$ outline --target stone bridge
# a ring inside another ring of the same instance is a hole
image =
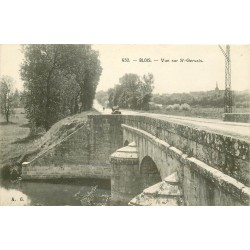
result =
[[[86,125],[80,128],[73,134],[43,155],[38,157],[31,162],[23,164],[23,179],[72,178],[80,177],[85,178],[102,178],[111,179],[111,193],[114,204],[149,205],[250,205],[249,150],[250,139],[246,136],[238,135],[236,129],[232,133],[221,124],[207,128],[202,122],[189,122],[179,119],[169,119],[163,116],[133,115],[90,115]],[[234,125],[240,130],[246,128],[239,125]]]

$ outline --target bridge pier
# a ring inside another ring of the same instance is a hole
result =
[[[114,205],[128,205],[129,201],[136,196],[142,192],[140,182],[139,162],[138,151],[135,142],[129,143],[129,145],[119,149],[110,156],[111,168],[111,203]]]

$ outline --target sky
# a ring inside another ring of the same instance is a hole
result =
[[[211,90],[215,88],[217,81],[219,89],[224,89],[225,75],[225,58],[221,51],[217,45],[93,45],[92,48],[99,51],[100,59],[103,70],[97,90],[106,90],[119,83],[119,78],[126,73],[135,73],[141,76],[148,73],[154,74],[155,84],[154,93],[176,93]],[[238,45],[231,45],[231,81],[233,90],[241,90],[250,89],[250,46],[246,45],[242,46]],[[19,74],[20,65],[23,59],[20,45],[0,45],[0,75],[8,75],[14,78],[15,82],[15,87],[21,90],[23,84]],[[139,62],[140,59],[150,59],[152,62]],[[122,62],[122,58],[128,58],[130,62]],[[195,60],[198,62],[190,62],[190,60]],[[183,62],[179,61],[183,58]],[[160,61],[164,59],[164,62]]]

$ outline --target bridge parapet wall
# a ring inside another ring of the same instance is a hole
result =
[[[158,138],[179,149],[190,157],[193,157],[209,165],[234,178],[248,186],[250,185],[250,163],[249,150],[250,146],[249,142],[236,138],[212,132],[206,131],[204,129],[196,127],[195,128],[185,125],[168,121],[145,116],[139,116],[130,115],[126,116],[122,116],[122,123],[126,124],[130,126],[144,130]]]
[[[233,178],[197,159],[193,157],[190,157],[175,147],[170,145],[166,142],[141,129],[135,128],[131,126],[123,124],[124,134],[125,139],[134,140],[138,145],[140,162],[145,155],[149,155],[155,162],[162,179],[174,172],[177,171],[179,176],[184,197],[184,205],[250,205],[250,188]]]

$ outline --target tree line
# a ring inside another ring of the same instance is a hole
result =
[[[24,54],[24,59],[20,70],[22,79],[24,82],[24,98],[25,110],[28,118],[31,125],[37,127],[41,127],[47,130],[56,122],[66,116],[75,114],[84,111],[89,110],[92,106],[96,90],[102,70],[98,52],[92,49],[90,45],[62,45],[64,44],[55,45],[35,44],[37,45],[24,45],[22,49]]]
[[[154,94],[152,98],[152,101],[158,104],[161,104],[166,106],[170,105],[186,103],[193,107],[208,107],[223,108],[224,106],[224,92],[225,91],[221,90],[219,92],[211,91],[203,92],[189,93],[185,93],[163,94]],[[249,108],[250,106],[250,93],[249,91],[245,91],[239,92],[233,91],[233,106],[245,108]]]
[[[224,90],[220,90],[218,91],[205,91],[189,93],[157,94],[151,94],[150,99],[153,103],[160,104],[167,107],[179,104],[179,105],[186,104],[190,105],[191,107],[218,108],[224,108]],[[133,109],[141,109],[132,104],[135,103],[133,101],[131,106],[128,100],[135,100],[136,92],[137,91],[133,92],[131,88],[127,85],[123,86],[119,85],[114,88],[107,91],[98,91],[96,97],[100,103],[104,106],[108,104],[110,106],[114,105],[118,105],[125,108],[131,108],[133,105]],[[250,91],[233,91],[233,105],[237,108],[250,108]],[[127,101],[124,106],[123,97],[126,95],[122,92],[128,93]],[[137,89],[134,86],[133,89]]]

